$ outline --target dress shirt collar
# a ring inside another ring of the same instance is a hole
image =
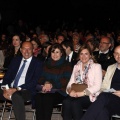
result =
[[[109,48],[107,51],[103,52],[99,51],[99,54],[104,53],[102,54],[107,54],[109,52]]]
[[[22,58],[22,61],[27,60],[27,62],[30,62],[32,58],[32,55],[30,58],[26,59]]]
[[[70,59],[71,58],[73,54],[73,50],[69,55]]]
[[[116,63],[116,69],[117,67],[120,71],[120,67],[118,67],[118,63]]]
[[[72,54],[73,56],[73,50],[69,55],[69,62],[71,62]],[[67,60],[67,55],[66,58]]]

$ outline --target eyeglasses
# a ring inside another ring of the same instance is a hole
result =
[[[111,43],[101,42],[99,43],[102,44],[109,44]]]

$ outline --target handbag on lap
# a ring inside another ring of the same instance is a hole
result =
[[[83,91],[88,87],[87,84],[82,83],[84,84],[79,84],[73,83],[71,86],[71,90],[73,90],[77,92],[82,92]]]

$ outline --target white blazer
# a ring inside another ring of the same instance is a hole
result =
[[[88,88],[87,89],[90,93],[89,97],[91,102],[93,102],[97,99],[95,98],[99,95],[100,87],[101,89],[102,79],[102,70],[101,65],[97,63],[93,63],[90,68],[88,72]],[[76,74],[79,70],[80,68],[80,64],[78,63],[75,65],[74,66],[73,71],[69,82],[66,89],[67,94],[68,94],[67,89],[71,88],[71,84],[74,83],[75,83],[76,79],[75,80]]]

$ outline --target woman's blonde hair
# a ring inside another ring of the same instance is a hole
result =
[[[95,62],[97,62],[94,57],[93,54],[92,50],[91,49],[88,44],[84,43],[86,44],[83,44],[80,48],[78,52],[78,59],[79,57],[79,56],[82,50],[87,49],[91,56],[91,59]]]

